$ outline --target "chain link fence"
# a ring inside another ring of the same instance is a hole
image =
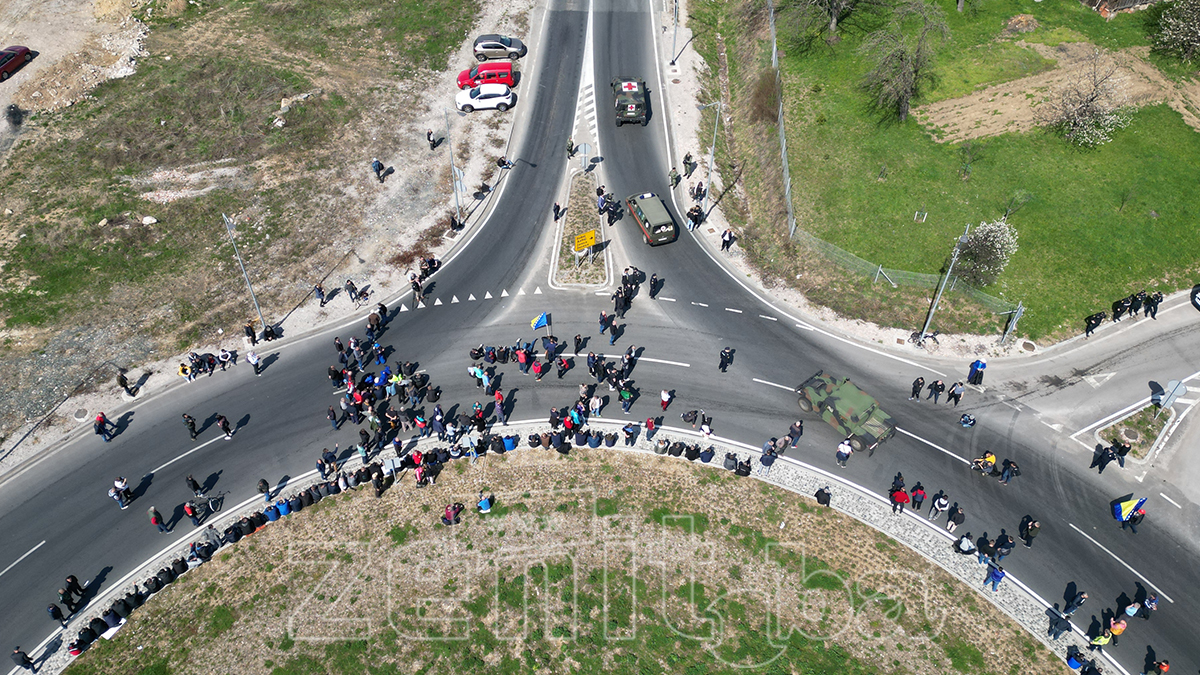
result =
[[[893,287],[906,286],[932,289],[937,287],[942,276],[887,268],[869,261],[798,228],[792,203],[782,77],[779,70],[774,0],[766,0],[771,40],[772,67],[774,71],[779,102],[777,114],[781,159],[782,176],[789,234],[792,240],[799,242],[847,270],[871,277],[876,284],[882,279],[891,283]],[[1008,314],[1013,317],[1020,316],[1016,312],[1018,305],[986,293],[969,285],[959,277],[955,276],[948,281],[946,290],[955,292],[967,297],[995,314]],[[1006,333],[1012,329],[1015,321],[1010,320]]]

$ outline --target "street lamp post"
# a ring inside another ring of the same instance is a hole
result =
[[[264,330],[267,326],[258,303],[250,280],[236,243],[234,235],[235,223],[222,212],[222,217],[241,269],[251,297],[257,313]]]
[[[717,101],[709,104],[696,105],[698,110],[703,110],[713,106],[717,106],[712,143],[710,150],[710,154],[707,174],[709,185],[705,190],[701,206],[701,213],[707,215],[707,206],[708,196],[712,186],[712,178],[714,165],[715,149],[715,145],[717,137],[717,132],[723,105],[721,101]]]
[[[942,280],[940,284],[923,327],[920,333],[917,343],[920,346],[926,336],[936,311],[946,284],[952,273],[953,268],[961,251],[961,246],[967,242],[967,235],[970,225],[968,224],[965,229],[963,235],[959,237],[955,244],[950,262],[945,276]]]
[[[456,168],[453,155],[453,145],[451,139],[449,118],[448,117],[448,109],[444,108],[444,117],[446,128],[446,139],[449,153],[451,172],[450,176],[452,191],[454,195],[456,211],[456,221],[461,228],[462,224],[462,217],[456,178]]]
[[[679,4],[678,0],[675,0],[674,5],[674,29],[672,43],[671,54],[675,54],[676,43],[677,39],[679,23]],[[671,65],[675,65],[675,57],[671,61]]]

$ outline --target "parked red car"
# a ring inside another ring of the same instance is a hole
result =
[[[15,72],[25,63],[32,60],[33,56],[31,52],[27,47],[21,46],[10,46],[0,51],[0,81],[7,80],[10,75]]]
[[[457,79],[457,84],[460,89],[469,89],[484,84],[501,84],[511,87],[516,86],[511,62],[484,62],[461,72]]]

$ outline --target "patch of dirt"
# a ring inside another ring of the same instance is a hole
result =
[[[596,245],[603,246],[605,237],[604,218],[592,212],[597,199],[595,192],[598,182],[593,172],[578,172],[572,177],[569,197],[566,203],[566,215],[562,217],[557,265],[555,279],[557,283],[594,285],[605,282],[605,261],[601,254],[584,258],[578,266],[574,244],[576,236],[591,231],[597,231]]]
[[[937,142],[950,143],[999,135],[1004,133],[1029,131],[1035,127],[1034,108],[1048,93],[1070,80],[1096,47],[1088,42],[1063,43],[1054,47],[1018,40],[1017,45],[1035,50],[1045,58],[1057,60],[1058,67],[1047,72],[989,87],[969,95],[914,108],[913,114],[932,134]],[[1173,109],[1180,110],[1189,125],[1200,131],[1200,118],[1195,114],[1196,104],[1200,102],[1200,83],[1190,87],[1178,87],[1147,61],[1149,47],[1134,47],[1111,53],[1118,65],[1117,77],[1122,79],[1129,103],[1134,106],[1143,106],[1167,100]]]
[[[478,656],[489,663],[543,647],[613,655],[641,646],[620,639],[662,625],[683,628],[664,649],[705,649],[719,657],[719,645],[760,639],[765,608],[777,614],[782,635],[794,629],[806,638],[892,673],[897,663],[920,663],[921,673],[955,673],[945,650],[948,645],[971,645],[992,672],[1068,673],[1067,668],[998,609],[917,554],[849,517],[816,506],[812,500],[719,470],[659,457],[582,451],[564,457],[548,451],[524,450],[466,465],[465,460],[448,466],[435,486],[416,491],[407,475],[376,500],[368,488],[319,502],[231,547],[165,589],[135,613],[111,642],[80,657],[77,668],[89,672],[136,672],[147,659],[168,661],[172,673],[204,673],[213,662],[239,663],[240,672],[266,675],[278,662],[308,659],[302,672],[325,672],[323,664],[337,658],[337,672],[360,672],[360,657],[382,670],[450,672],[479,648],[483,633],[506,638]],[[473,503],[480,490],[497,495],[494,512],[481,517],[468,506],[459,525],[444,527],[438,521],[447,502]],[[736,611],[730,601],[745,609],[714,626],[707,640],[696,619],[714,611]],[[471,641],[440,645],[430,654],[427,641],[448,633]],[[689,603],[686,582],[706,600]],[[601,642],[600,622],[617,633]],[[229,623],[217,624],[208,618],[219,609]],[[655,672],[678,672],[653,652],[665,662]],[[551,626],[564,630],[551,640]]]

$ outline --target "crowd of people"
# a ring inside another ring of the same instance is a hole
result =
[[[1111,304],[1112,319],[1114,323],[1121,321],[1122,317],[1126,315],[1136,319],[1139,313],[1144,317],[1156,319],[1158,308],[1165,298],[1161,292],[1148,293],[1144,290],[1115,301]],[[1085,320],[1085,338],[1090,336],[1109,316],[1107,312],[1101,311],[1088,316]]]

